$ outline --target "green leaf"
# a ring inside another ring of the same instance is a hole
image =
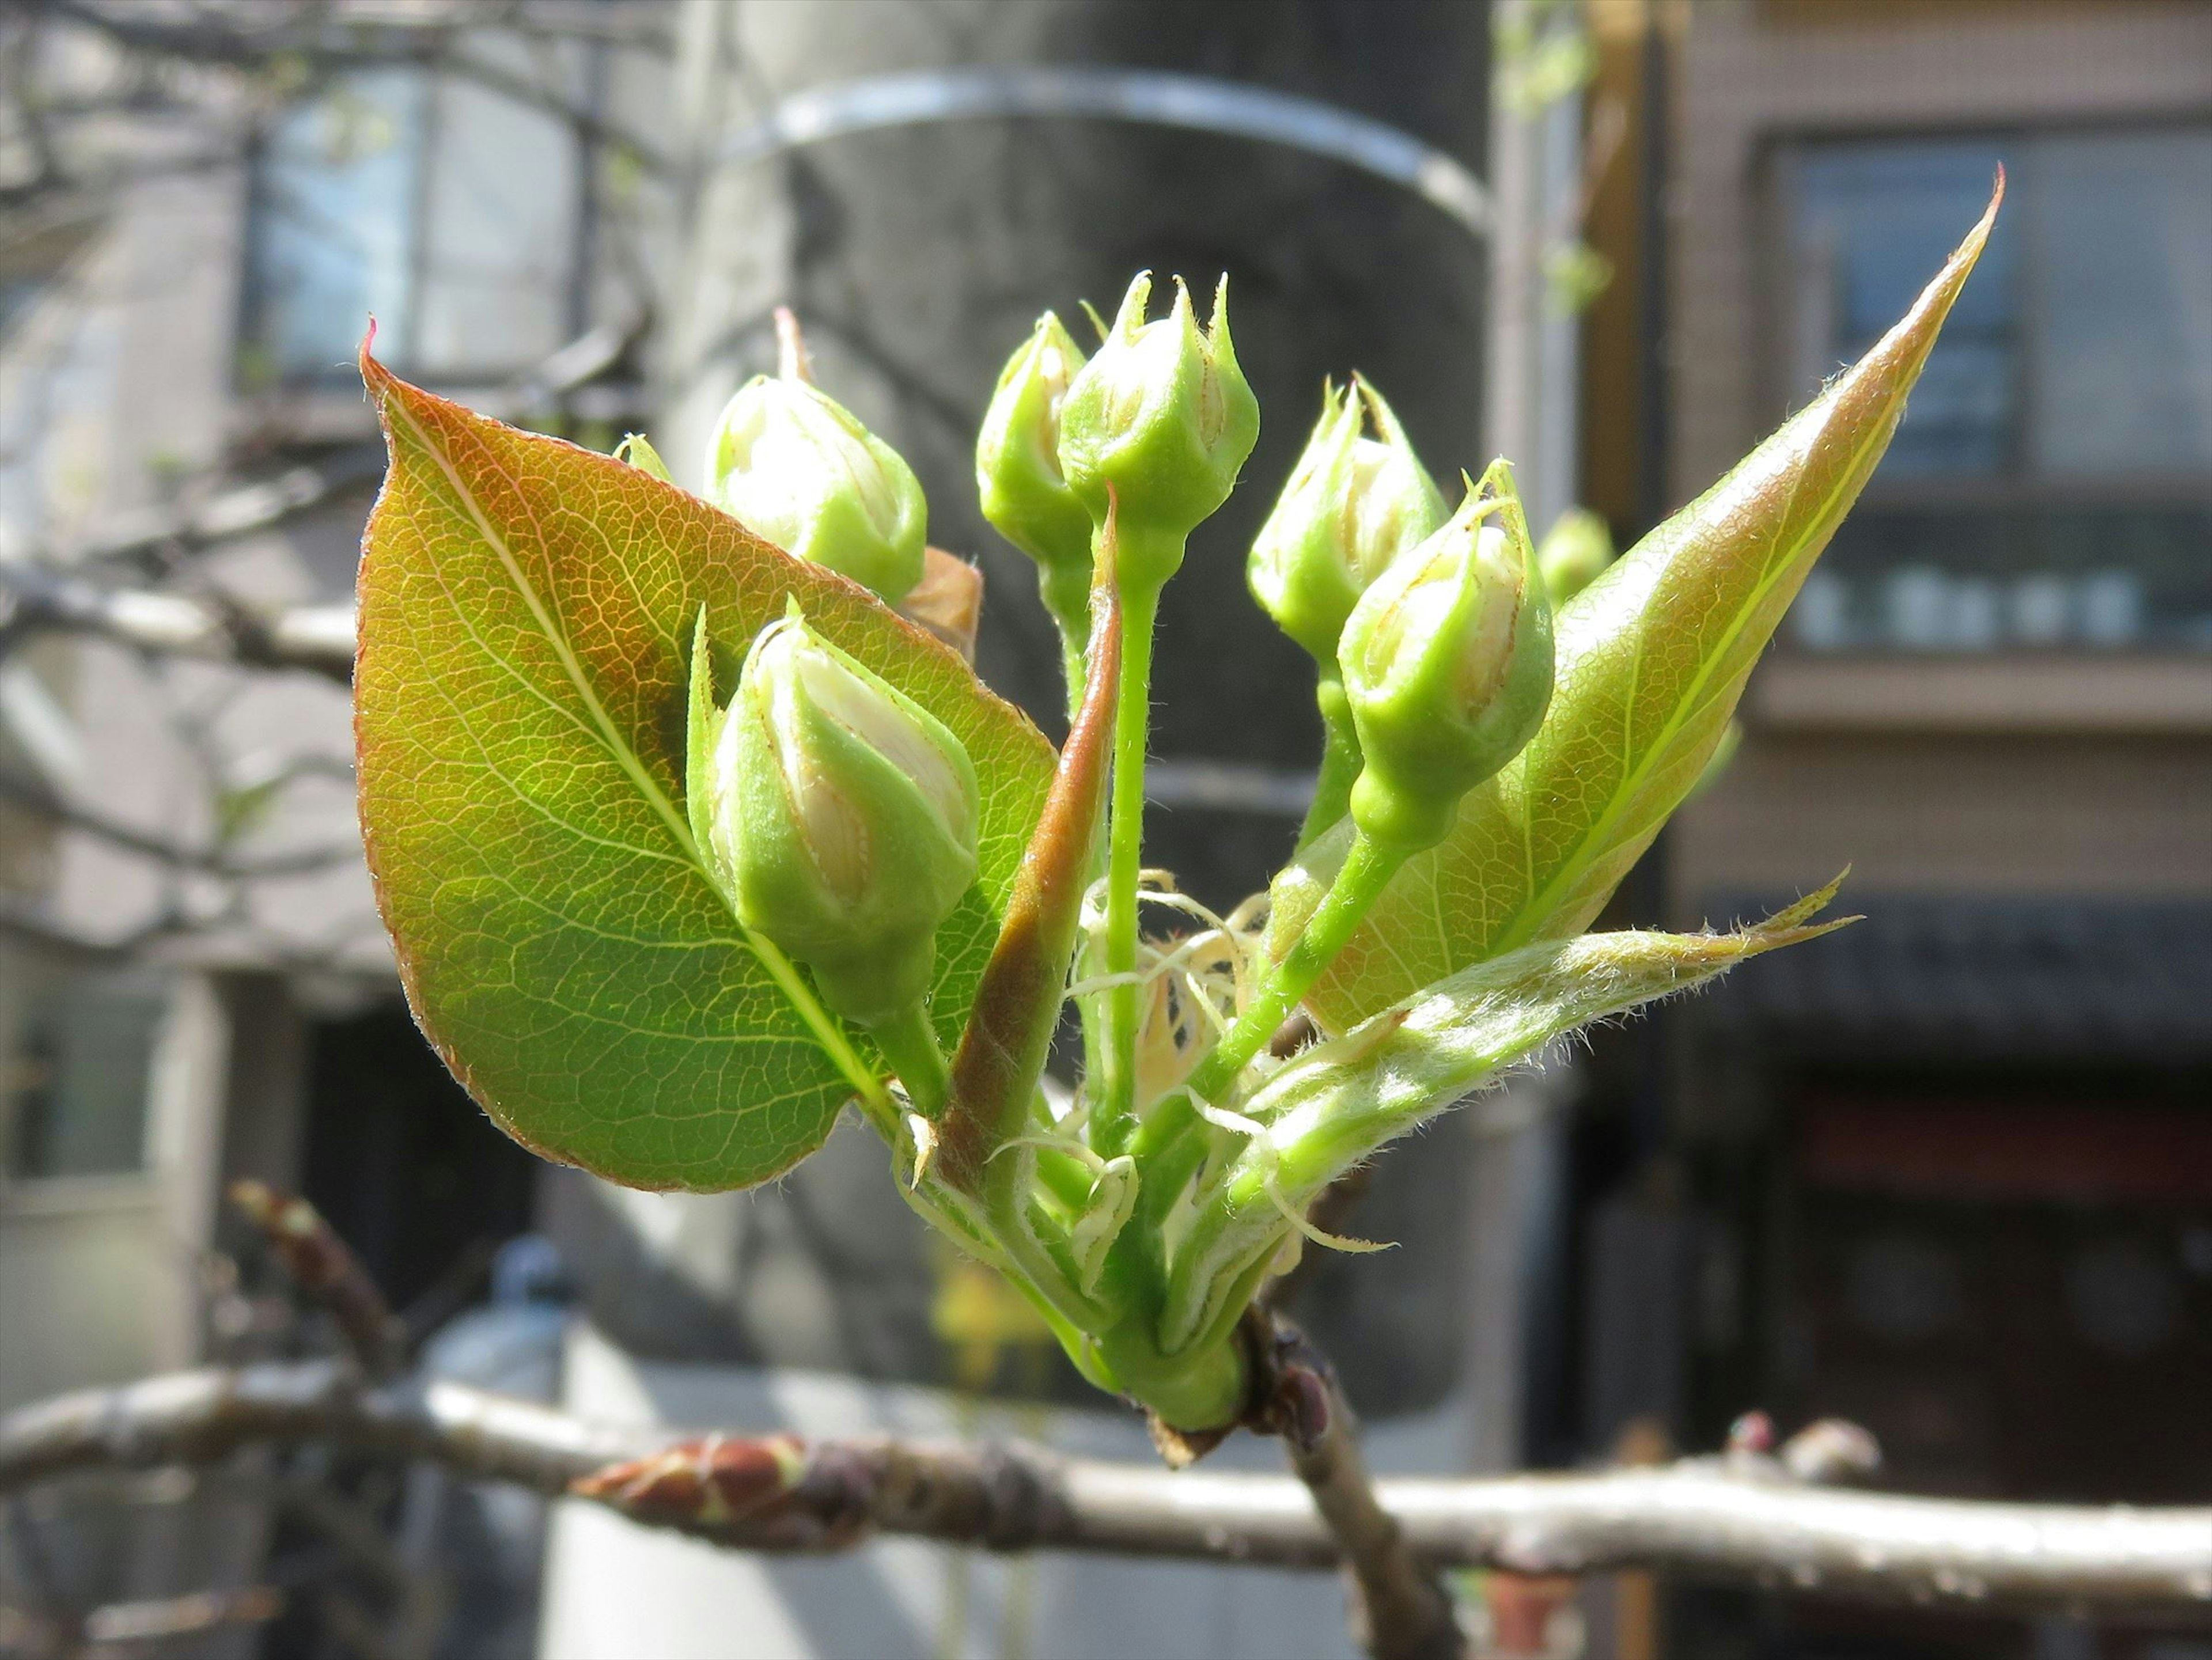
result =
[[[1558,684],[1543,727],[1519,758],[1462,800],[1454,830],[1440,847],[1407,863],[1306,1003],[1328,1028],[1340,1031],[1474,962],[1584,928],[1699,777],[1727,728],[1747,677],[1803,581],[1879,462],[1947,314],[1978,257],[2002,197],[2002,181],[1987,212],[1906,315],[1863,360],[1702,496],[1653,532],[1556,614]],[[1309,846],[1274,883],[1270,947],[1279,958],[1317,906],[1351,839],[1342,824]]]
[[[795,595],[814,627],[941,719],[967,745],[982,786],[979,880],[942,933],[932,1014],[949,1039],[960,1031],[1052,771],[1051,746],[951,652],[841,576],[788,557],[710,506],[631,465],[485,419],[398,380],[363,353],[362,370],[390,444],[391,468],[365,538],[356,701],[362,812],[371,871],[416,1018],[455,1073],[502,1128],[543,1154],[635,1186],[712,1190],[754,1183],[785,1168],[823,1141],[842,1104],[863,1088],[881,1099],[878,1057],[823,1012],[802,973],[740,927],[701,864],[684,790],[693,642],[703,609],[726,701],[738,653]]]
[[[1534,946],[1467,968],[1283,1067],[1240,1110],[1264,1126],[1196,1196],[1197,1219],[1176,1255],[1159,1341],[1172,1354],[1233,1312],[1244,1280],[1268,1261],[1310,1201],[1335,1177],[1560,1036],[1594,1021],[1698,987],[1748,958],[1817,937],[1857,919],[1811,921],[1833,898],[1842,877],[1761,923],[1726,934],[1607,932]]]

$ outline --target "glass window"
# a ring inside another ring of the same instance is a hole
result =
[[[2041,146],[2036,173],[2039,209],[2030,222],[2034,263],[2045,295],[2036,318],[2032,464],[2039,471],[2066,478],[2212,471],[2212,131],[2079,138]]]
[[[2176,129],[1990,139],[1826,141],[1794,147],[1784,158],[1792,398],[1800,403],[1895,320],[1980,209],[2000,161],[2010,177],[2008,203],[1982,264],[1961,295],[1867,498],[1841,531],[1794,614],[1796,642],[1815,650],[2212,650],[2212,129]]]
[[[0,1062],[6,1069],[0,1141],[8,1175],[18,1179],[117,1174],[143,1167],[149,1085],[155,1043],[168,1001],[168,987],[161,976],[148,970],[76,969],[11,954],[0,967]]]
[[[1797,383],[1811,389],[1865,351],[1905,311],[1979,211],[2002,155],[1997,146],[1980,143],[1873,143],[1820,147],[1800,162],[1794,262],[1808,327],[1801,328]],[[2006,471],[2013,453],[2021,358],[2013,220],[2007,215],[1948,323],[1883,466],[1887,476],[1987,475]]]
[[[575,137],[562,120],[468,82],[406,68],[351,72],[275,121],[258,156],[248,242],[240,376],[247,386],[345,380],[368,316],[377,318],[379,355],[406,374],[448,382],[504,380],[549,355],[568,338],[578,251],[580,158]]]

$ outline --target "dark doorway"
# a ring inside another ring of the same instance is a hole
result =
[[[497,1244],[528,1229],[536,1159],[494,1127],[447,1071],[402,1006],[391,1003],[349,1018],[319,1022],[313,1030],[304,1181],[306,1195],[356,1252],[397,1310],[406,1312],[428,1298],[448,1310],[471,1298]]]

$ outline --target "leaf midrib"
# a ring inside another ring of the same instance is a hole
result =
[[[1779,531],[1766,556],[1766,569],[1712,649],[1700,654],[1698,669],[1656,737],[1612,793],[1607,809],[1571,846],[1571,854],[1557,865],[1551,878],[1524,903],[1514,925],[1486,948],[1486,956],[1498,956],[1528,944],[1559,895],[1594,862],[1593,848],[1610,847],[1611,831],[1649,779],[1658,757],[1666,751],[1693,714],[1704,712],[1706,683],[1741,637],[1749,617],[1794,562],[1796,550],[1808,538],[1798,537],[1789,556],[1777,562],[1774,550],[1782,543]],[[1861,446],[1852,457],[1852,466],[1839,471],[1837,483],[1821,502],[1821,514],[1812,522],[1820,523],[1854,473],[1866,447]],[[1804,483],[1805,469],[1799,468],[1781,517],[1786,522]],[[1634,694],[1640,683],[1640,672],[1624,710],[1632,732]],[[1638,642],[1638,665],[1640,671],[1643,642]]]

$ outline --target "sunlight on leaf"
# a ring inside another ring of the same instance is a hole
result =
[[[1702,772],[1727,729],[1747,678],[1804,579],[1878,464],[1944,320],[1980,252],[2002,196],[2002,181],[1987,212],[1900,323],[1813,404],[1776,432],[1712,489],[1656,530],[1557,613],[1558,685],[1543,727],[1518,759],[1463,800],[1454,830],[1443,845],[1408,863],[1306,1003],[1331,1030],[1340,1030],[1472,963],[1586,927]],[[1276,879],[1270,948],[1279,958],[1313,911],[1350,842],[1342,824],[1314,843]]]
[[[967,745],[982,786],[979,880],[941,934],[932,1017],[949,1038],[959,1032],[1052,773],[1052,749],[1018,712],[989,693],[956,654],[843,579],[778,551],[708,504],[623,462],[489,421],[398,380],[363,352],[362,372],[391,446],[391,469],[364,541],[356,711],[362,810],[371,870],[416,1018],[456,1074],[502,1128],[543,1154],[638,1187],[719,1189],[763,1181],[820,1145],[854,1083],[881,1072],[871,1049],[781,988],[699,865],[684,792],[685,716],[695,628],[704,607],[723,702],[744,647],[796,596],[813,626],[940,718]]]

